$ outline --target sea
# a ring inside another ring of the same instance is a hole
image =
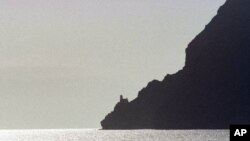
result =
[[[87,129],[52,129],[48,130],[0,130],[0,141],[229,141],[229,130],[109,130]]]

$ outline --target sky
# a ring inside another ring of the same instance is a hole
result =
[[[199,33],[217,12],[218,9],[226,0],[108,0],[0,0],[0,129],[7,129],[76,128],[100,128],[100,121],[112,110],[122,94],[130,100],[136,98],[138,91],[147,85],[147,83],[155,79],[162,80],[166,74],[171,74],[176,72],[184,66],[185,58],[185,49],[190,41]]]

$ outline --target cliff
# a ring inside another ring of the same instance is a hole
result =
[[[161,81],[155,80],[149,83],[147,87],[143,88],[139,93],[137,98],[130,102],[125,103],[119,108],[110,113],[101,123],[103,129],[224,129],[229,128],[229,124],[250,124],[250,0],[227,0],[225,4],[220,8],[217,14],[205,28],[188,46],[186,50],[186,60],[184,68],[173,75],[168,75]]]

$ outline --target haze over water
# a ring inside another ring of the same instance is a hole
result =
[[[185,49],[190,41],[200,32],[216,13],[218,8],[226,1],[223,0],[124,0],[4,0],[0,0],[0,106],[0,124],[2,129],[67,128],[100,128],[100,122],[114,107],[121,93],[131,101],[146,84],[154,79],[162,80],[167,73],[173,73],[182,68],[185,61]]]

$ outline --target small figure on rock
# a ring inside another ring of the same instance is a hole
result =
[[[123,95],[120,95],[120,103],[128,103],[129,102],[127,98],[123,99]]]

